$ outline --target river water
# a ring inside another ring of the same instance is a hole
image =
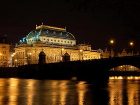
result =
[[[89,84],[84,81],[79,81],[57,80],[42,80],[26,79],[6,78],[1,78],[0,81],[0,105],[140,105],[140,77],[130,77],[126,78],[118,77],[110,77],[109,82],[107,87],[101,88],[95,88],[94,84]]]

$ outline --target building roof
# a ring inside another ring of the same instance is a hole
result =
[[[75,40],[75,38],[71,33],[67,32],[65,28],[51,27],[53,26],[40,25],[42,26],[37,26],[35,30],[31,31],[26,37],[28,39],[32,38],[33,37],[44,36],[57,38],[66,39]]]

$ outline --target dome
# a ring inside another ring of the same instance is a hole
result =
[[[59,38],[64,39],[75,40],[75,37],[70,33],[65,30],[67,29],[54,27],[42,25],[40,26],[39,26],[34,30],[29,33],[26,37],[28,39],[35,37],[36,38],[40,36],[44,36],[48,37]]]

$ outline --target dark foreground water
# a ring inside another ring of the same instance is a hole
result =
[[[95,88],[94,84],[87,84],[86,82],[82,81],[78,82],[74,81],[60,80],[43,80],[23,79],[16,79],[12,78],[8,79],[1,78],[0,81],[0,105],[140,105],[140,77],[129,77],[124,79],[121,77],[111,77],[108,84],[108,87],[99,89]]]

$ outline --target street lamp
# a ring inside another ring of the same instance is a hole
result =
[[[31,57],[32,53],[28,53],[27,56],[27,63],[30,64],[31,64]]]
[[[63,59],[63,54],[64,48],[61,48],[61,62]]]
[[[11,56],[11,66],[14,66],[14,59],[15,53],[12,53]]]
[[[0,53],[0,54],[0,62],[2,59],[1,60],[2,53]],[[2,66],[1,62],[0,65],[1,66]]]
[[[133,51],[134,43],[135,42],[131,41],[129,43],[130,48],[131,46],[131,52],[133,57]]]
[[[18,66],[17,61],[17,59],[13,60],[15,61],[15,67],[17,67]]]
[[[110,52],[109,57],[110,57],[114,56],[112,55],[113,51],[113,46],[115,42],[113,39],[110,39],[109,43],[110,47]]]
[[[79,60],[83,60],[83,50],[81,48],[79,51],[80,55],[79,53]]]
[[[110,41],[110,44],[114,44],[114,40],[112,38]]]
[[[128,43],[131,45],[129,46],[134,46],[134,43],[132,42]]]

